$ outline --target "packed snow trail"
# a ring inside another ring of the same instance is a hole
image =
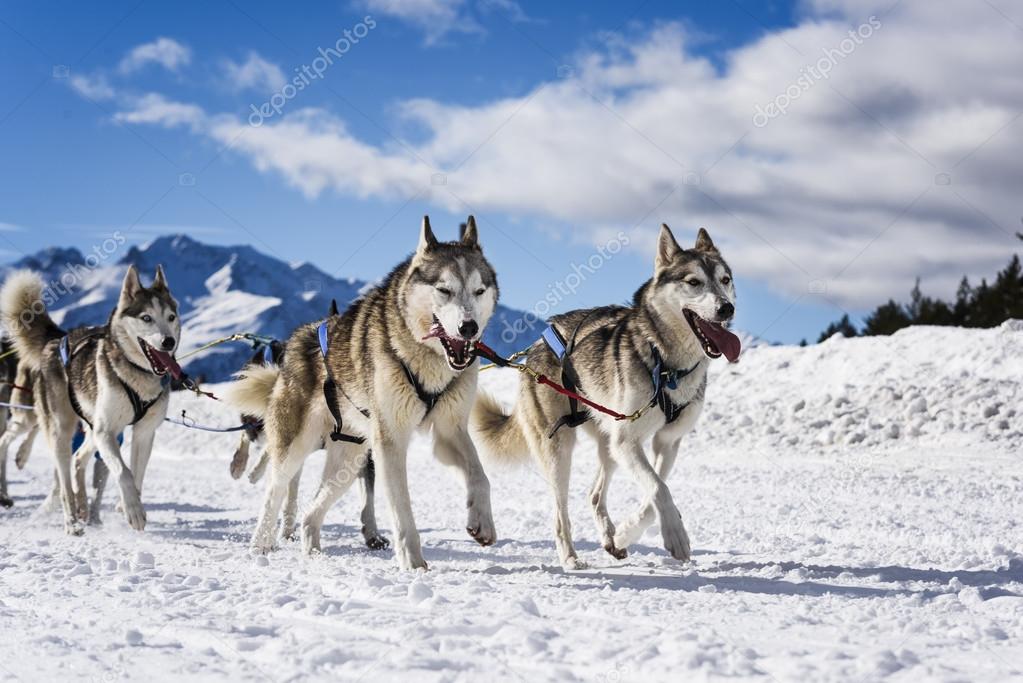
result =
[[[390,553],[368,551],[361,542],[358,496],[350,492],[327,517],[323,555],[307,559],[296,542],[265,558],[251,558],[246,549],[263,490],[227,475],[237,435],[216,435],[165,424],[159,431],[144,495],[150,521],[144,534],[133,533],[109,503],[103,528],[89,528],[82,539],[64,536],[58,515],[35,512],[50,486],[50,459],[41,442],[24,472],[11,469],[15,509],[0,512],[0,680],[171,680],[417,680],[600,681],[1008,681],[1023,678],[1023,441],[1019,416],[1023,371],[1023,330],[1011,323],[991,331],[915,328],[888,338],[834,340],[810,348],[754,347],[734,367],[715,362],[705,411],[669,482],[693,541],[695,560],[684,567],[667,557],[653,528],[621,563],[599,548],[585,493],[596,468],[592,442],[582,436],[573,477],[571,509],[578,549],[593,569],[566,574],[556,563],[548,488],[533,466],[513,470],[489,467],[499,542],[482,549],[464,533],[464,492],[455,475],[431,457],[427,438],[417,438],[410,454],[410,486],[430,572],[398,572]],[[225,405],[177,393],[170,414],[184,409],[202,424],[234,425],[238,417]],[[620,472],[610,497],[613,517],[620,520],[639,504],[634,485]],[[485,372],[482,384],[508,403],[514,399],[516,372]],[[310,501],[323,459],[319,452],[307,464],[301,501]],[[379,499],[377,512],[387,528],[386,501]]]

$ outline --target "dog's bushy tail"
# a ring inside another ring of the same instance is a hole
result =
[[[486,458],[495,462],[514,463],[528,458],[529,450],[525,435],[518,422],[516,413],[506,414],[501,406],[492,396],[481,390],[477,392],[476,400],[471,413],[471,424],[474,440]]]
[[[0,290],[0,317],[18,355],[20,364],[24,364],[28,369],[38,369],[41,363],[43,350],[48,342],[64,334],[49,316],[43,297],[44,282],[38,274],[29,270],[18,270],[9,276]]]
[[[280,372],[280,368],[275,365],[252,365],[245,368],[235,375],[236,381],[232,382],[224,391],[224,400],[246,414],[262,418],[266,416],[272,392]]]

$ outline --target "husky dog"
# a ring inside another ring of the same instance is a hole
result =
[[[633,304],[574,311],[553,317],[550,322],[564,340],[566,365],[552,350],[560,344],[547,345],[542,339],[530,348],[526,364],[549,377],[566,377],[587,399],[623,412],[650,406],[638,420],[618,420],[585,407],[580,411],[559,394],[535,382],[521,381],[518,400],[510,416],[491,398],[481,392],[473,411],[473,433],[485,454],[511,459],[534,453],[554,493],[556,546],[565,569],[582,568],[573,545],[567,503],[572,453],[576,438],[572,427],[581,424],[596,441],[600,468],[591,492],[591,503],[604,548],[617,559],[625,558],[628,548],[654,520],[654,512],[659,519],[665,547],[673,557],[686,562],[690,557],[690,541],[665,481],[672,469],[681,437],[693,427],[703,407],[708,360],[724,355],[736,361],[740,350],[739,340],[723,327],[734,315],[735,293],[731,271],[706,231],[701,228],[694,249],[681,249],[666,224],[661,227],[653,277],[635,293]],[[648,501],[617,533],[606,508],[607,493],[616,465],[630,471]],[[654,464],[644,455],[643,444],[653,437]]]
[[[72,477],[72,439],[80,421],[86,425],[86,439],[73,458],[81,464],[98,449],[105,465],[119,483],[125,517],[133,528],[143,530],[147,520],[140,493],[156,430],[166,415],[170,388],[163,380],[168,373],[180,377],[181,370],[172,356],[181,335],[176,302],[170,292],[162,268],[158,268],[151,287],[142,287],[136,267],[130,266],[123,281],[118,302],[105,327],[77,328],[65,333],[50,319],[44,304],[42,279],[31,271],[18,271],[10,276],[0,291],[0,310],[21,362],[34,374],[35,416],[55,456],[66,532],[79,536],[89,513],[84,496],[84,474]],[[130,470],[122,458],[117,436],[128,426],[133,424]],[[99,514],[96,500],[92,516]]]
[[[379,533],[376,523],[374,493],[375,470],[371,455],[367,454],[367,460],[359,474],[364,503],[361,518],[363,536],[368,547],[375,550],[386,548],[390,542]],[[251,415],[242,415],[242,422],[247,428],[241,432],[239,445],[231,461],[230,472],[234,479],[238,479],[244,473],[249,457],[251,446],[260,446],[265,429],[259,418]],[[290,539],[294,537],[297,519],[298,493],[302,469],[301,466],[289,483],[283,515],[282,537]],[[256,351],[240,374],[245,375],[247,369],[258,367],[279,366],[283,360],[285,347],[283,343],[274,340]],[[269,462],[269,453],[264,449],[260,459],[248,476],[250,483],[255,484],[261,479]],[[332,307],[332,314],[337,315],[337,309]]]
[[[490,486],[466,427],[478,380],[473,349],[495,308],[499,294],[495,274],[480,248],[475,220],[470,215],[460,241],[439,243],[424,216],[417,251],[340,315],[299,328],[289,340],[281,369],[254,369],[233,386],[232,399],[243,411],[264,417],[272,470],[262,511],[251,543],[254,551],[263,553],[272,550],[277,516],[289,482],[310,452],[326,442],[327,458],[322,483],[303,524],[303,543],[307,552],[319,551],[322,522],[328,509],[352,483],[370,448],[390,505],[398,564],[404,569],[426,568],[408,491],[406,454],[413,431],[433,429],[437,459],[460,470],[467,488],[468,534],[484,547],[496,541],[490,501]]]
[[[16,460],[19,470],[23,467],[30,454],[36,431],[36,425],[32,411],[13,407],[13,405],[21,405],[32,406],[31,378],[28,369],[18,363],[17,353],[4,357],[0,363],[0,402],[11,403],[12,408],[0,407],[0,507],[11,507],[14,501],[8,496],[7,479],[7,458],[10,447],[19,436],[27,435],[17,452]],[[0,352],[7,354],[13,351],[13,347],[8,340],[4,340],[0,346]]]

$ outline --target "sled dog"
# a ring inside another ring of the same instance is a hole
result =
[[[364,501],[361,517],[363,536],[368,547],[375,550],[386,548],[390,542],[379,533],[376,522],[374,494],[375,470],[371,454],[367,454],[367,461],[358,474]],[[261,419],[251,415],[242,415],[241,419],[246,428],[241,432],[239,444],[232,458],[230,469],[231,476],[237,480],[245,472],[252,447],[263,447],[264,428]],[[289,539],[294,538],[298,511],[298,491],[302,469],[301,466],[289,483],[283,512],[282,536]],[[246,370],[259,367],[280,366],[284,355],[285,346],[281,341],[274,340],[256,350],[241,374],[246,374]],[[250,483],[255,484],[261,479],[269,462],[269,454],[264,448],[260,458],[248,477]],[[332,308],[332,314],[337,315],[336,308]]]
[[[632,306],[613,306],[573,311],[552,317],[544,338],[531,346],[525,363],[549,377],[558,378],[591,401],[627,413],[645,406],[649,407],[637,420],[617,420],[567,398],[536,382],[521,381],[517,401],[510,416],[492,398],[481,392],[474,407],[472,421],[474,436],[485,456],[508,459],[534,455],[554,492],[556,545],[563,566],[569,570],[583,567],[573,545],[567,501],[576,425],[585,429],[596,441],[600,467],[591,491],[590,503],[605,550],[620,560],[627,555],[627,547],[658,517],[665,547],[678,560],[690,559],[690,541],[666,482],[675,460],[681,438],[693,427],[703,407],[709,360],[725,355],[732,362],[739,356],[740,341],[724,327],[734,316],[735,293],[731,270],[705,230],[701,228],[694,249],[681,249],[666,224],[660,231],[653,276],[634,295]],[[646,503],[616,531],[607,511],[606,498],[613,474],[617,466],[625,467],[643,491]],[[643,445],[652,436],[654,456],[652,464],[645,455]]]
[[[490,486],[466,427],[477,383],[474,347],[496,306],[498,291],[495,273],[481,251],[475,219],[470,216],[458,242],[438,242],[425,216],[416,252],[340,315],[299,328],[289,339],[281,369],[254,368],[235,384],[228,397],[243,411],[264,418],[270,461],[270,474],[265,499],[251,545],[254,552],[265,553],[275,545],[275,525],[288,484],[309,453],[325,442],[327,459],[320,488],[303,523],[303,543],[307,553],[320,549],[323,516],[362,470],[369,448],[390,506],[397,562],[402,569],[426,568],[407,484],[406,454],[414,431],[432,429],[436,458],[460,471],[467,488],[468,534],[484,547],[496,541],[490,501]]]
[[[101,487],[90,511],[85,496],[84,465],[97,449],[105,466],[119,484],[125,516],[133,529],[144,530],[147,516],[139,498],[156,430],[166,415],[169,396],[168,373],[180,377],[180,369],[172,356],[180,340],[180,320],[162,268],[158,268],[152,286],[143,287],[136,267],[130,266],[124,278],[117,304],[105,326],[76,328],[66,332],[57,327],[45,309],[42,278],[30,271],[17,271],[10,276],[0,291],[0,311],[21,363],[32,373],[36,421],[55,457],[65,529],[69,534],[80,535],[87,521],[98,522]],[[132,424],[130,469],[122,457],[117,435]],[[80,421],[85,427],[86,439],[72,456],[72,439]]]
[[[19,363],[17,354],[5,355],[14,351],[10,341],[4,340],[0,346],[0,350],[5,356],[0,362],[0,402],[13,404],[10,408],[0,406],[0,507],[11,507],[14,503],[8,493],[7,470],[7,457],[10,448],[18,437],[25,435],[26,437],[19,447],[16,457],[16,463],[19,469],[23,467],[30,454],[36,432],[36,423],[32,411],[13,407],[14,406],[32,406],[31,378],[28,369]]]

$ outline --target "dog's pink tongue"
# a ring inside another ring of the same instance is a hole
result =
[[[172,376],[175,380],[179,380],[184,373],[174,357],[165,352],[154,349],[149,350],[160,363]]]
[[[737,336],[721,325],[708,322],[698,318],[697,323],[704,334],[730,362],[736,362],[741,352],[741,342]]]

